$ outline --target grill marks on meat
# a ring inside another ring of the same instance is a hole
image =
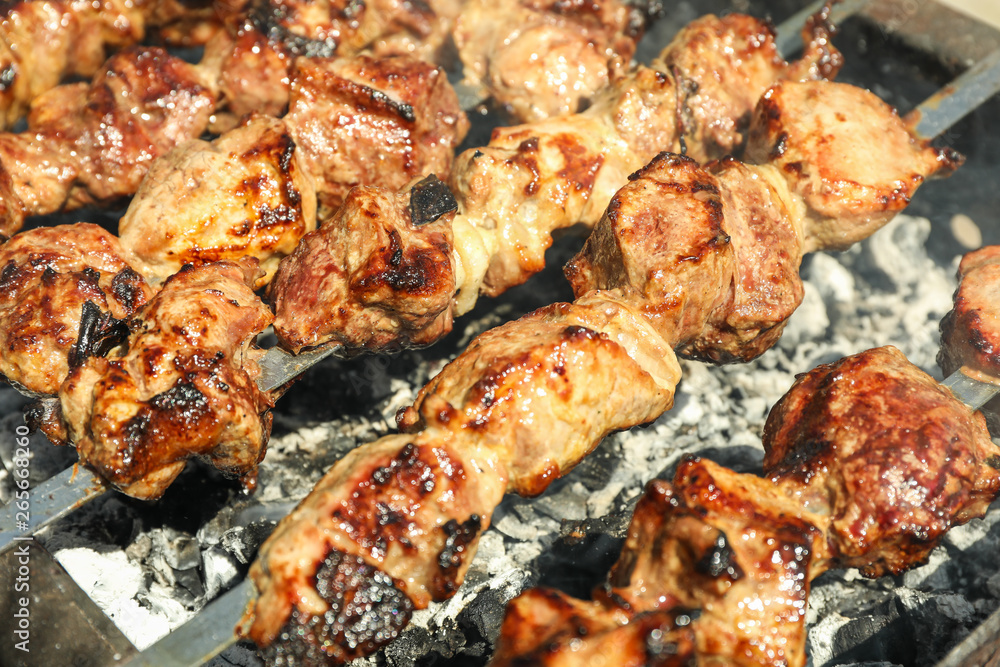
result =
[[[155,161],[119,225],[121,243],[135,256],[141,271],[154,283],[160,284],[187,264],[256,257],[264,270],[256,286],[261,286],[275,273],[279,260],[293,250],[303,235],[316,228],[316,199],[312,180],[302,166],[301,152],[293,141],[284,122],[264,116],[250,116],[243,125],[210,142],[190,141]]]
[[[580,223],[595,225],[617,189],[627,182],[628,174],[642,167],[662,149],[680,150],[683,125],[678,118],[679,92],[675,73],[640,67],[602,94],[584,113],[494,131],[489,146],[466,151],[457,158],[448,182],[459,205],[453,224],[452,264],[457,292],[447,318],[470,311],[480,292],[492,296],[523,282],[544,267],[544,256],[554,231]],[[755,58],[765,60],[771,79],[761,74],[752,83],[760,86],[756,99],[778,78],[813,71],[804,65],[791,66],[776,58],[770,31],[761,23],[748,18],[740,22],[708,16],[680,35],[682,44],[692,32],[755,28],[753,35],[764,40],[757,49],[745,49],[741,59],[718,65],[739,69]],[[295,254],[283,276],[288,281],[305,266],[335,265],[326,258]],[[308,297],[332,317],[340,301],[323,302],[321,292]],[[366,196],[380,201],[369,206],[354,205],[356,214],[380,207],[386,196],[371,189]],[[340,214],[328,222],[348,228],[370,224]],[[413,337],[406,324],[397,341],[388,338],[390,347],[407,344]],[[338,339],[332,331],[299,344],[316,345]],[[278,323],[290,321],[297,315],[278,313]],[[818,58],[819,47],[810,46],[808,58]],[[314,244],[315,253],[329,252],[327,245]],[[404,219],[405,212],[386,212],[396,220]],[[292,285],[283,291],[304,290],[307,285]],[[710,145],[697,153],[714,150]],[[346,293],[349,284],[337,289]],[[322,283],[309,279],[315,287]]]
[[[260,593],[245,618],[240,631],[262,645],[271,644],[290,617],[293,606],[308,614],[324,614],[328,609],[311,584],[330,548],[358,556],[393,579],[417,609],[451,595],[463,579],[478,541],[505,489],[536,494],[593,448],[607,432],[645,422],[671,405],[680,369],[671,352],[637,313],[611,298],[573,304],[558,304],[528,315],[521,327],[514,324],[482,335],[422,392],[415,407],[398,417],[402,426],[414,433],[389,436],[354,450],[335,466],[265,544],[251,574]]]
[[[154,293],[147,283],[129,264],[117,238],[95,225],[80,223],[56,228],[39,228],[16,235],[0,247],[0,372],[23,389],[37,394],[55,394],[73,365],[80,363],[115,322],[131,317]]]
[[[798,270],[804,251],[844,247],[844,240],[859,241],[889,220],[925,178],[949,174],[961,161],[959,156],[914,140],[893,110],[868,92],[845,84],[806,82],[776,84],[761,100],[754,118],[747,155],[761,157],[762,164],[743,164],[728,158],[700,167],[687,158],[664,153],[641,171],[616,196],[582,250],[565,268],[577,296],[593,290],[616,290],[642,310],[669,343],[682,354],[718,363],[754,359],[773,345],[804,294]],[[792,111],[812,114],[794,116],[796,127],[781,133],[781,155],[770,150],[774,118],[791,118]],[[855,125],[881,128],[878,142],[854,144]],[[907,196],[888,203],[884,193],[901,191],[900,173],[908,174]],[[834,207],[833,193],[853,189],[853,195]],[[832,144],[852,149],[850,153],[829,150]],[[786,159],[794,154],[797,167],[789,170]],[[852,112],[852,123],[841,120]]]
[[[251,289],[258,272],[256,260],[248,259],[239,263],[225,262],[185,268],[171,278],[130,323],[131,333],[126,344],[108,357],[92,357],[72,370],[58,392],[62,414],[50,414],[42,427],[51,438],[73,441],[83,462],[124,493],[138,498],[151,499],[159,497],[184,466],[188,457],[203,456],[225,473],[240,477],[249,488],[255,483],[257,463],[262,459],[270,429],[271,397],[259,391],[255,383],[261,352],[251,345],[255,337],[273,318]]]
[[[652,481],[637,507],[623,551],[606,584],[594,591],[594,602],[578,601],[548,590],[529,591],[515,600],[507,613],[494,665],[516,664],[544,645],[548,665],[571,660],[581,639],[596,651],[631,654],[657,635],[637,628],[628,645],[618,644],[621,624],[645,620],[652,613],[691,613],[691,643],[677,643],[677,660],[747,665],[805,665],[805,613],[810,581],[830,567],[859,567],[867,577],[898,572],[923,561],[948,529],[981,515],[1000,489],[996,447],[990,440],[983,421],[894,348],[879,348],[820,367],[801,377],[771,412],[764,434],[766,478],[732,472],[707,460],[689,458],[680,465],[672,482]],[[579,623],[580,616],[600,619],[607,628],[595,634]],[[532,644],[531,637],[543,637],[545,643]],[[705,568],[705,562],[724,565]]]
[[[5,201],[0,214],[0,232],[9,233],[18,229],[26,217],[89,204],[108,204],[135,192],[152,160],[180,143],[202,133],[215,104],[215,95],[194,67],[158,48],[131,48],[112,57],[89,85],[84,83],[59,86],[36,98],[28,119],[28,131],[16,134],[0,133],[0,193]]]
[[[1000,246],[988,246],[965,255],[960,264],[958,272],[959,284],[952,309],[941,322],[942,345],[937,361],[946,375],[961,369],[986,382],[996,382],[1000,374],[1000,278]],[[991,431],[994,435],[1000,434],[1000,400],[994,399],[983,408]]]
[[[447,213],[432,222],[417,226],[411,218],[412,194],[418,187],[400,194],[389,194],[377,188],[361,186],[351,191],[343,207],[315,232],[305,236],[288,261],[282,262],[267,294],[277,313],[274,325],[282,346],[295,351],[332,340],[351,349],[383,349],[430,344],[452,329],[450,304],[456,287],[450,251],[452,237],[450,223],[455,213]]]
[[[595,95],[626,74],[647,17],[638,9],[618,0],[507,0],[503,1],[473,0],[465,6],[456,23],[453,34],[464,68],[465,84],[488,89],[491,96],[522,123],[579,112],[589,106]]]
[[[304,168],[316,181],[322,219],[327,218],[339,208],[350,189],[357,185],[377,185],[395,190],[401,188],[416,177],[431,173],[445,178],[451,169],[455,149],[468,131],[468,122],[443,70],[408,56],[388,57],[377,60],[360,56],[355,58],[298,60],[293,70],[289,109],[285,119],[303,156]]]

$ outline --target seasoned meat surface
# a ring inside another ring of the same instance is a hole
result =
[[[433,174],[446,178],[451,169],[455,149],[467,132],[468,122],[442,69],[408,56],[375,58],[359,57],[336,59],[299,59],[293,68],[289,108],[285,120],[301,153],[305,170],[315,179],[320,206],[320,219],[326,219],[340,207],[348,191],[356,185],[376,185],[396,191],[416,177]]]
[[[974,414],[929,376],[908,362],[898,350],[887,346],[817,368],[800,378],[769,414],[764,433],[765,469],[772,478],[794,478],[809,486],[831,506],[828,538],[833,556],[841,566],[858,567],[869,577],[898,572],[924,560],[949,527],[981,515],[1000,489],[999,452],[988,436],[981,414]]]
[[[451,306],[456,282],[451,261],[453,198],[449,210],[430,221],[420,219],[422,192],[451,198],[441,181],[430,181],[394,195],[377,188],[361,186],[351,191],[343,207],[317,230],[305,236],[287,261],[283,261],[267,294],[277,313],[274,325],[280,344],[294,352],[330,341],[354,350],[417,346],[436,341],[452,329]]]
[[[91,83],[62,85],[40,96],[33,104],[26,133],[0,133],[0,192],[4,200],[0,213],[0,232],[8,234],[20,228],[24,217],[92,204],[107,204],[134,193],[153,160],[179,144],[204,132],[216,98],[195,67],[157,48],[129,49],[112,57]]]
[[[270,280],[281,258],[291,252],[303,235],[316,228],[316,200],[312,177],[303,169],[301,154],[284,122],[264,116],[249,116],[243,125],[210,142],[193,139],[155,161],[118,226],[122,244],[132,253],[141,272],[156,284],[161,284],[186,264],[255,257],[264,271],[256,286]]]
[[[270,323],[273,315],[251,291],[259,270],[255,259],[238,262],[221,262],[186,268],[174,275],[130,322],[131,333],[125,344],[107,357],[91,357],[72,371],[58,393],[68,440],[75,444],[81,461],[127,495],[148,500],[159,497],[192,456],[205,457],[226,474],[240,477],[251,488],[270,432],[271,397],[257,389],[259,351],[253,345],[254,337]]]
[[[967,254],[960,263],[958,272],[959,284],[954,301],[954,307],[941,322],[942,345],[937,361],[946,375],[961,369],[983,381],[996,383],[1000,377],[1000,246],[987,246]],[[994,436],[1000,435],[1000,399],[995,399],[982,408]]]
[[[907,205],[917,188],[928,177],[949,175],[964,159],[952,150],[936,148],[914,137],[892,108],[868,91],[845,84],[797,82],[777,84],[762,97],[755,111],[746,155],[749,162],[775,165],[808,208],[803,223],[807,239],[806,252],[827,249],[843,249],[873,233]]]
[[[308,654],[315,639],[338,633],[345,611],[316,592],[314,576],[326,567],[332,551],[359,558],[374,569],[352,579],[344,600],[357,599],[378,583],[377,572],[392,579],[394,589],[404,592],[413,608],[423,608],[430,600],[447,598],[459,587],[476,545],[505,489],[537,494],[593,447],[607,432],[645,422],[671,404],[680,369],[668,346],[625,305],[612,299],[595,298],[575,304],[557,304],[479,337],[420,394],[416,405],[398,418],[409,434],[389,436],[355,450],[336,465],[263,546],[261,556],[251,573],[260,595],[248,610],[240,631],[262,645],[272,645],[267,655]],[[360,647],[344,639],[361,630],[362,618],[323,648],[331,665],[360,654]],[[339,619],[324,633],[299,631],[297,619],[324,616]],[[401,601],[393,605],[407,615],[410,607]],[[381,644],[392,639],[395,629],[381,638]],[[537,430],[543,422],[548,433]]]
[[[982,419],[892,348],[879,348],[820,367],[801,377],[772,411],[764,435],[766,477],[737,473],[695,456],[681,462],[671,482],[653,480],[637,505],[622,551],[605,584],[596,588],[590,603],[544,589],[528,590],[513,601],[508,610],[492,665],[573,664],[579,650],[626,664],[637,664],[635,655],[659,646],[648,665],[664,653],[685,663],[799,667],[806,664],[805,620],[811,580],[831,567],[859,567],[867,577],[898,572],[923,561],[948,529],[981,515],[1000,491],[999,448],[990,441]]]
[[[29,392],[54,395],[72,367],[81,363],[97,348],[103,347],[119,322],[130,317],[149,300],[154,292],[144,279],[128,262],[118,239],[95,224],[80,224],[38,228],[18,234],[0,246],[0,374]]]
[[[492,98],[521,122],[531,122],[554,116],[575,113],[589,106],[595,95],[627,72],[646,19],[639,9],[619,0],[491,0],[473,0],[465,6],[456,23],[453,35],[463,66],[466,85],[485,87]]]

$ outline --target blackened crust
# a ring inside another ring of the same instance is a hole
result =
[[[299,611],[297,606],[273,643],[261,651],[266,664],[275,667],[310,667],[339,664],[371,653],[394,639],[408,623],[413,611],[413,604],[389,576],[379,571],[358,557],[332,551],[323,562],[316,575],[315,589],[330,607],[322,616]]]

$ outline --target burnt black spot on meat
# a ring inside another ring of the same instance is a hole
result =
[[[573,340],[595,340],[600,338],[600,334],[592,329],[577,325],[569,325],[563,331],[563,337]]]
[[[310,58],[326,58],[334,56],[338,51],[340,31],[330,31],[325,39],[313,39],[295,33],[281,23],[287,18],[286,9],[279,3],[268,0],[254,0],[248,10],[247,16],[252,26],[267,37],[269,42],[281,47],[292,55]],[[365,3],[359,0],[347,3],[343,11],[338,12],[341,18],[349,21],[361,13],[365,7]],[[331,19],[338,18],[331,15]]]
[[[435,221],[448,213],[457,211],[458,204],[451,190],[437,176],[432,174],[421,180],[411,188],[409,210],[412,224],[419,227]]]
[[[263,649],[265,664],[289,667],[312,667],[317,665],[340,664],[355,658],[368,655],[397,638],[409,621],[414,609],[413,604],[391,577],[368,564],[358,557],[331,550],[315,574],[315,589],[330,608],[320,616],[294,609],[273,643]]]
[[[17,264],[14,259],[10,259],[0,272],[0,293],[6,292],[12,289],[24,277],[24,272]]]
[[[700,573],[716,579],[724,577],[731,581],[737,581],[743,577],[744,573],[735,559],[735,555],[724,534],[720,532],[715,543],[699,560],[695,565],[695,570]]]
[[[780,158],[786,152],[788,145],[788,140],[789,136],[787,132],[782,132],[778,137],[773,146],[770,152],[769,157],[773,160]]]
[[[446,537],[445,542],[437,557],[438,570],[434,576],[432,594],[438,599],[452,595],[459,587],[459,572],[464,560],[470,556],[469,547],[476,539],[482,528],[481,518],[474,513],[465,521],[461,523],[454,519],[449,520],[441,528]]]
[[[149,402],[154,409],[163,412],[168,412],[186,421],[191,417],[196,417],[209,409],[208,400],[196,386],[188,382],[177,382],[174,387],[153,397]]]
[[[142,277],[135,271],[132,268],[128,267],[118,273],[112,280],[111,289],[120,304],[122,304],[128,313],[134,312],[137,307],[141,305],[140,301],[143,295],[142,285],[144,281]]]

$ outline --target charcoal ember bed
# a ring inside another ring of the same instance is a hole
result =
[[[941,139],[969,156],[967,164],[949,181],[926,184],[905,215],[862,244],[842,254],[816,254],[805,259],[806,297],[777,347],[748,365],[713,367],[686,362],[674,409],[652,425],[608,438],[586,461],[537,499],[507,498],[497,511],[463,587],[452,600],[417,613],[403,637],[365,665],[478,665],[486,663],[507,601],[527,586],[542,583],[585,596],[615,559],[632,508],[646,481],[669,476],[682,456],[693,451],[741,471],[760,470],[760,433],[769,408],[789,388],[796,374],[848,354],[884,344],[895,344],[914,362],[937,377],[938,322],[950,307],[958,256],[980,243],[1000,243],[1000,189],[1000,101],[992,101]],[[142,649],[193,615],[206,603],[243,576],[256,549],[278,519],[305,495],[326,468],[352,448],[392,431],[396,410],[412,401],[416,391],[479,332],[550,302],[573,298],[559,270],[582,240],[566,236],[550,251],[548,269],[526,286],[484,304],[460,322],[449,339],[423,352],[322,363],[287,393],[274,412],[274,432],[255,497],[245,497],[235,485],[202,466],[191,466],[159,503],[146,504],[117,495],[106,496],[48,530],[40,540],[131,641]],[[815,582],[810,601],[810,655],[814,665],[853,664],[933,665],[1000,604],[1000,506],[983,519],[953,531],[925,565],[902,576],[868,581],[851,571],[830,572]],[[905,111],[946,82],[954,73],[931,57],[899,44],[876,26],[851,20],[838,40],[848,62],[840,79],[865,86]],[[783,19],[798,2],[680,2],[646,39],[638,58],[647,61],[678,27],[702,12],[736,10]],[[10,498],[11,450],[24,399],[8,388],[0,388],[0,501]],[[67,466],[74,458],[71,451],[53,448],[35,436],[31,474],[40,480]],[[249,645],[237,645],[211,664],[260,665]],[[494,115],[482,117],[467,143],[481,142]],[[77,658],[69,646],[66,664]]]

